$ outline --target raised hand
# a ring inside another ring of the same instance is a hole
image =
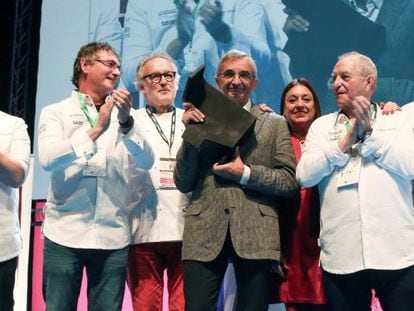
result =
[[[352,113],[356,120],[357,130],[357,136],[360,140],[366,133],[372,132],[371,117],[371,103],[366,97],[362,96],[357,96],[352,100],[352,104],[353,108]]]
[[[180,42],[183,47],[192,40],[194,32],[194,19],[192,15],[191,10],[186,4],[185,0],[177,4],[177,8],[176,25],[178,33],[178,38]]]
[[[200,20],[204,25],[212,37],[219,41],[224,42],[228,42],[232,39],[229,27],[223,20],[223,16],[222,5],[219,1],[215,1],[212,5],[209,0],[207,0],[200,8],[199,12]]]
[[[102,104],[99,110],[99,116],[98,120],[96,124],[93,128],[90,128],[87,132],[90,138],[94,141],[104,133],[109,127],[111,120],[111,116],[112,110],[114,106],[114,102],[113,100],[109,100],[105,102],[107,103]]]
[[[113,91],[111,97],[108,101],[112,100],[114,105],[118,108],[118,121],[121,123],[126,123],[130,117],[130,112],[132,105],[132,99],[131,95],[128,90],[124,88],[120,88]]]
[[[285,23],[283,27],[284,33],[288,34],[293,31],[294,32],[305,32],[309,30],[310,25],[309,21],[308,21],[294,10],[285,7],[284,12],[289,15],[288,16]]]

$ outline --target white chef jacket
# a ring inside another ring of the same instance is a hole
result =
[[[367,269],[377,269],[392,270],[405,268],[414,264],[414,213],[411,181],[414,177],[414,151],[413,114],[408,111],[398,112],[390,116],[383,116],[379,108],[378,109],[371,136],[366,139],[360,148],[362,163],[357,184],[339,187],[338,182],[340,171],[350,159],[350,155],[342,153],[336,143],[344,134],[333,127],[338,117],[338,112],[322,116],[313,122],[307,136],[303,153],[297,167],[297,177],[300,184],[308,188],[318,183],[321,202],[321,228],[320,237],[321,255],[320,259],[323,269],[331,273],[345,274]]]
[[[134,180],[132,180],[130,186],[131,188],[130,193],[135,196],[131,200],[131,209],[133,210],[132,223],[132,231],[131,244],[135,244],[151,242],[176,241],[181,241],[183,232],[184,220],[184,214],[183,210],[187,205],[189,201],[188,195],[182,193],[174,187],[166,189],[161,181],[162,176],[161,172],[168,161],[165,159],[170,159],[171,163],[175,162],[177,152],[180,146],[182,141],[181,137],[185,129],[182,119],[183,110],[176,107],[176,114],[175,131],[171,150],[168,145],[162,138],[156,127],[144,108],[139,110],[135,113],[134,117],[138,126],[154,152],[155,158],[153,166],[149,170],[135,169]],[[171,135],[172,111],[161,114],[153,113],[153,114],[169,142]]]
[[[45,209],[45,219],[43,223],[43,233],[49,239],[64,246],[76,248],[105,249],[119,249],[128,245],[130,241],[130,212],[127,205],[129,174],[132,167],[150,168],[153,161],[153,155],[138,129],[136,125],[125,135],[120,131],[117,116],[117,108],[112,111],[111,123],[108,129],[94,142],[88,137],[87,130],[91,127],[85,114],[81,109],[78,92],[73,91],[71,97],[44,108],[41,113],[39,124],[39,157],[41,165],[51,173],[49,193]],[[87,164],[94,160],[96,156],[100,156],[105,176],[84,176],[83,171]],[[90,98],[86,95],[85,102],[92,117],[97,114],[95,106]]]
[[[19,197],[18,193],[18,189],[11,187],[0,181],[0,262],[8,260],[17,256],[22,248],[22,241],[19,223],[18,212]],[[10,115],[0,111],[0,152],[9,158],[20,163],[24,170],[26,176],[29,167],[30,147],[30,139],[27,132],[27,126],[23,119]]]

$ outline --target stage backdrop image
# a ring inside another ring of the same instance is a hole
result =
[[[136,66],[145,54],[160,51],[169,53],[176,61],[181,77],[176,106],[182,106],[182,94],[188,75],[201,64],[205,65],[205,80],[215,87],[214,78],[219,58],[229,49],[239,49],[251,55],[257,63],[259,83],[253,99],[255,103],[265,102],[278,113],[281,89],[292,78],[305,77],[314,85],[320,97],[323,113],[335,111],[336,105],[328,84],[333,65],[340,54],[348,51],[355,50],[370,56],[378,66],[379,79],[375,100],[382,101],[392,100],[402,105],[414,99],[414,66],[411,61],[414,54],[414,0],[383,0],[380,7],[367,12],[351,6],[349,0],[318,0],[312,1],[290,0],[219,0],[218,4],[222,11],[220,29],[216,29],[211,25],[206,25],[198,12],[204,2],[216,3],[211,0],[200,0],[198,4],[192,0],[184,1],[192,13],[190,18],[183,18],[181,1],[159,0],[146,1],[134,0],[68,0],[58,1],[44,0],[42,10],[37,97],[36,102],[36,127],[41,108],[68,96],[74,87],[70,82],[73,62],[80,46],[91,41],[107,41],[118,50],[122,58],[122,78],[119,87],[125,87],[135,95],[134,107],[142,107],[145,103],[134,86]],[[36,165],[35,176],[40,182],[35,183],[34,198],[43,199],[47,193],[47,174]],[[306,28],[294,27],[290,21],[299,15],[309,23]],[[187,37],[186,44],[177,48],[177,39]],[[36,151],[36,132],[34,142]]]
[[[242,50],[252,56],[257,64],[259,84],[252,101],[256,103],[265,103],[278,113],[282,89],[292,78],[305,77],[314,85],[320,98],[323,114],[337,110],[329,83],[332,68],[341,53],[355,50],[370,56],[377,65],[379,77],[375,100],[380,101],[392,100],[401,105],[414,100],[414,20],[414,0],[391,0],[375,1],[378,5],[365,8],[357,7],[347,0],[198,0],[149,0],[43,0],[41,25],[35,124],[34,153],[37,153],[37,129],[40,112],[43,107],[57,102],[69,96],[74,87],[71,82],[74,61],[80,46],[92,41],[107,41],[118,50],[122,61],[122,74],[119,87],[126,87],[134,96],[134,107],[143,107],[145,102],[134,86],[137,64],[143,56],[151,52],[165,52],[171,55],[176,62],[181,78],[175,105],[182,107],[182,96],[188,76],[201,65],[205,66],[204,76],[207,82],[214,86],[218,61],[223,54],[232,49]],[[39,161],[35,158],[33,194],[33,199],[42,200],[47,198],[49,176],[39,165]],[[220,18],[213,23],[206,22],[199,9],[206,3],[218,6],[221,11]],[[299,17],[307,21],[307,26],[297,26],[293,21]]]

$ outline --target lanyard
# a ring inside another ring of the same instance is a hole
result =
[[[148,115],[151,119],[155,126],[159,134],[164,141],[168,145],[169,149],[169,153],[171,157],[171,149],[174,142],[175,135],[176,117],[176,108],[172,107],[171,128],[170,134],[170,138],[169,142],[168,140],[160,125],[153,114],[148,106],[147,105],[146,110],[146,111]]]
[[[80,103],[81,110],[83,111],[88,121],[92,128],[96,125],[98,121],[99,115],[96,115],[95,118],[92,118],[92,117],[89,113],[87,106],[84,100],[85,96],[85,95],[79,92],[78,91],[78,96]]]
[[[335,122],[334,127],[336,127],[338,123],[340,115],[342,115],[343,114],[345,116],[346,120],[345,122],[339,122],[342,123],[345,125],[346,132],[349,132],[351,125],[349,119],[343,113],[343,112],[340,111],[337,116]],[[373,102],[370,106],[371,116],[371,125],[372,125],[376,118],[377,110],[377,105],[374,103]]]
[[[200,2],[195,3],[195,7],[191,10],[191,14],[194,21],[195,20],[198,14],[198,10],[201,4],[202,0],[198,1]],[[180,0],[173,0],[174,5],[178,8],[182,5]]]

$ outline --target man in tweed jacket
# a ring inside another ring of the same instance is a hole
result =
[[[257,119],[253,130],[243,141],[229,163],[218,164],[208,145],[204,145],[199,150],[187,142],[183,143],[177,155],[177,163],[175,173],[175,181],[178,189],[183,192],[193,191],[189,207],[185,210],[185,219],[183,243],[184,278],[184,288],[186,303],[186,310],[215,310],[219,289],[229,258],[234,265],[238,289],[238,310],[268,310],[268,274],[272,265],[279,259],[280,253],[278,213],[280,202],[279,198],[294,194],[297,188],[295,177],[295,163],[287,125],[281,117],[262,111],[250,102],[250,93],[255,90],[258,81],[254,60],[242,52],[233,50],[224,55],[219,64],[216,77],[217,86],[240,107],[249,110]],[[193,107],[186,111],[188,119],[198,122],[202,120],[197,109]]]

